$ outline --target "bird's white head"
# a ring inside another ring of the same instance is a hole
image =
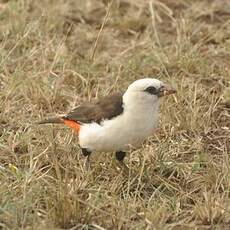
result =
[[[156,107],[158,106],[159,100],[160,97],[175,93],[177,91],[176,90],[168,86],[161,81],[157,79],[151,78],[143,78],[145,79],[140,79],[135,81],[131,84],[130,84],[123,97],[124,103],[125,105],[130,106],[135,104],[135,106],[147,107],[151,106]]]

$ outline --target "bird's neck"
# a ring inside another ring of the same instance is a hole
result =
[[[146,98],[142,98],[140,95],[136,96],[127,94],[124,94],[123,97],[123,105],[125,112],[132,113],[152,113],[157,113],[159,108],[159,98],[146,100]]]
[[[125,101],[123,103],[124,109],[124,113],[125,113],[130,117],[135,116],[139,116],[144,118],[145,117],[152,116],[156,116],[156,118],[158,113],[159,107],[159,100],[152,102],[143,103],[143,100],[140,100],[138,99],[134,101],[133,100]]]

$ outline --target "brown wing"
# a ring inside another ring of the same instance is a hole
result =
[[[122,94],[118,93],[110,96],[107,96],[91,102],[89,102],[83,105],[81,105],[75,108],[62,118],[82,123],[86,123],[95,122],[99,123],[103,120],[106,119],[110,119],[119,115],[123,112],[123,107]]]

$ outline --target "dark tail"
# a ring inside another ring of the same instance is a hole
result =
[[[63,120],[61,117],[52,117],[54,118],[50,118],[40,121],[41,122],[37,122],[37,124],[43,124],[54,123],[58,124],[59,122],[60,124],[65,122]]]

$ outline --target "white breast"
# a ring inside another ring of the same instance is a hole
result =
[[[79,135],[79,143],[82,148],[86,148],[92,151],[101,151],[105,152],[110,151],[122,151],[128,150],[133,147],[138,147],[143,141],[145,139],[152,134],[157,122],[158,108],[158,102],[150,106],[143,105],[139,104],[140,105],[134,107],[130,107],[126,110],[120,115],[110,120],[103,121],[100,125],[96,123],[86,124],[82,125]]]

